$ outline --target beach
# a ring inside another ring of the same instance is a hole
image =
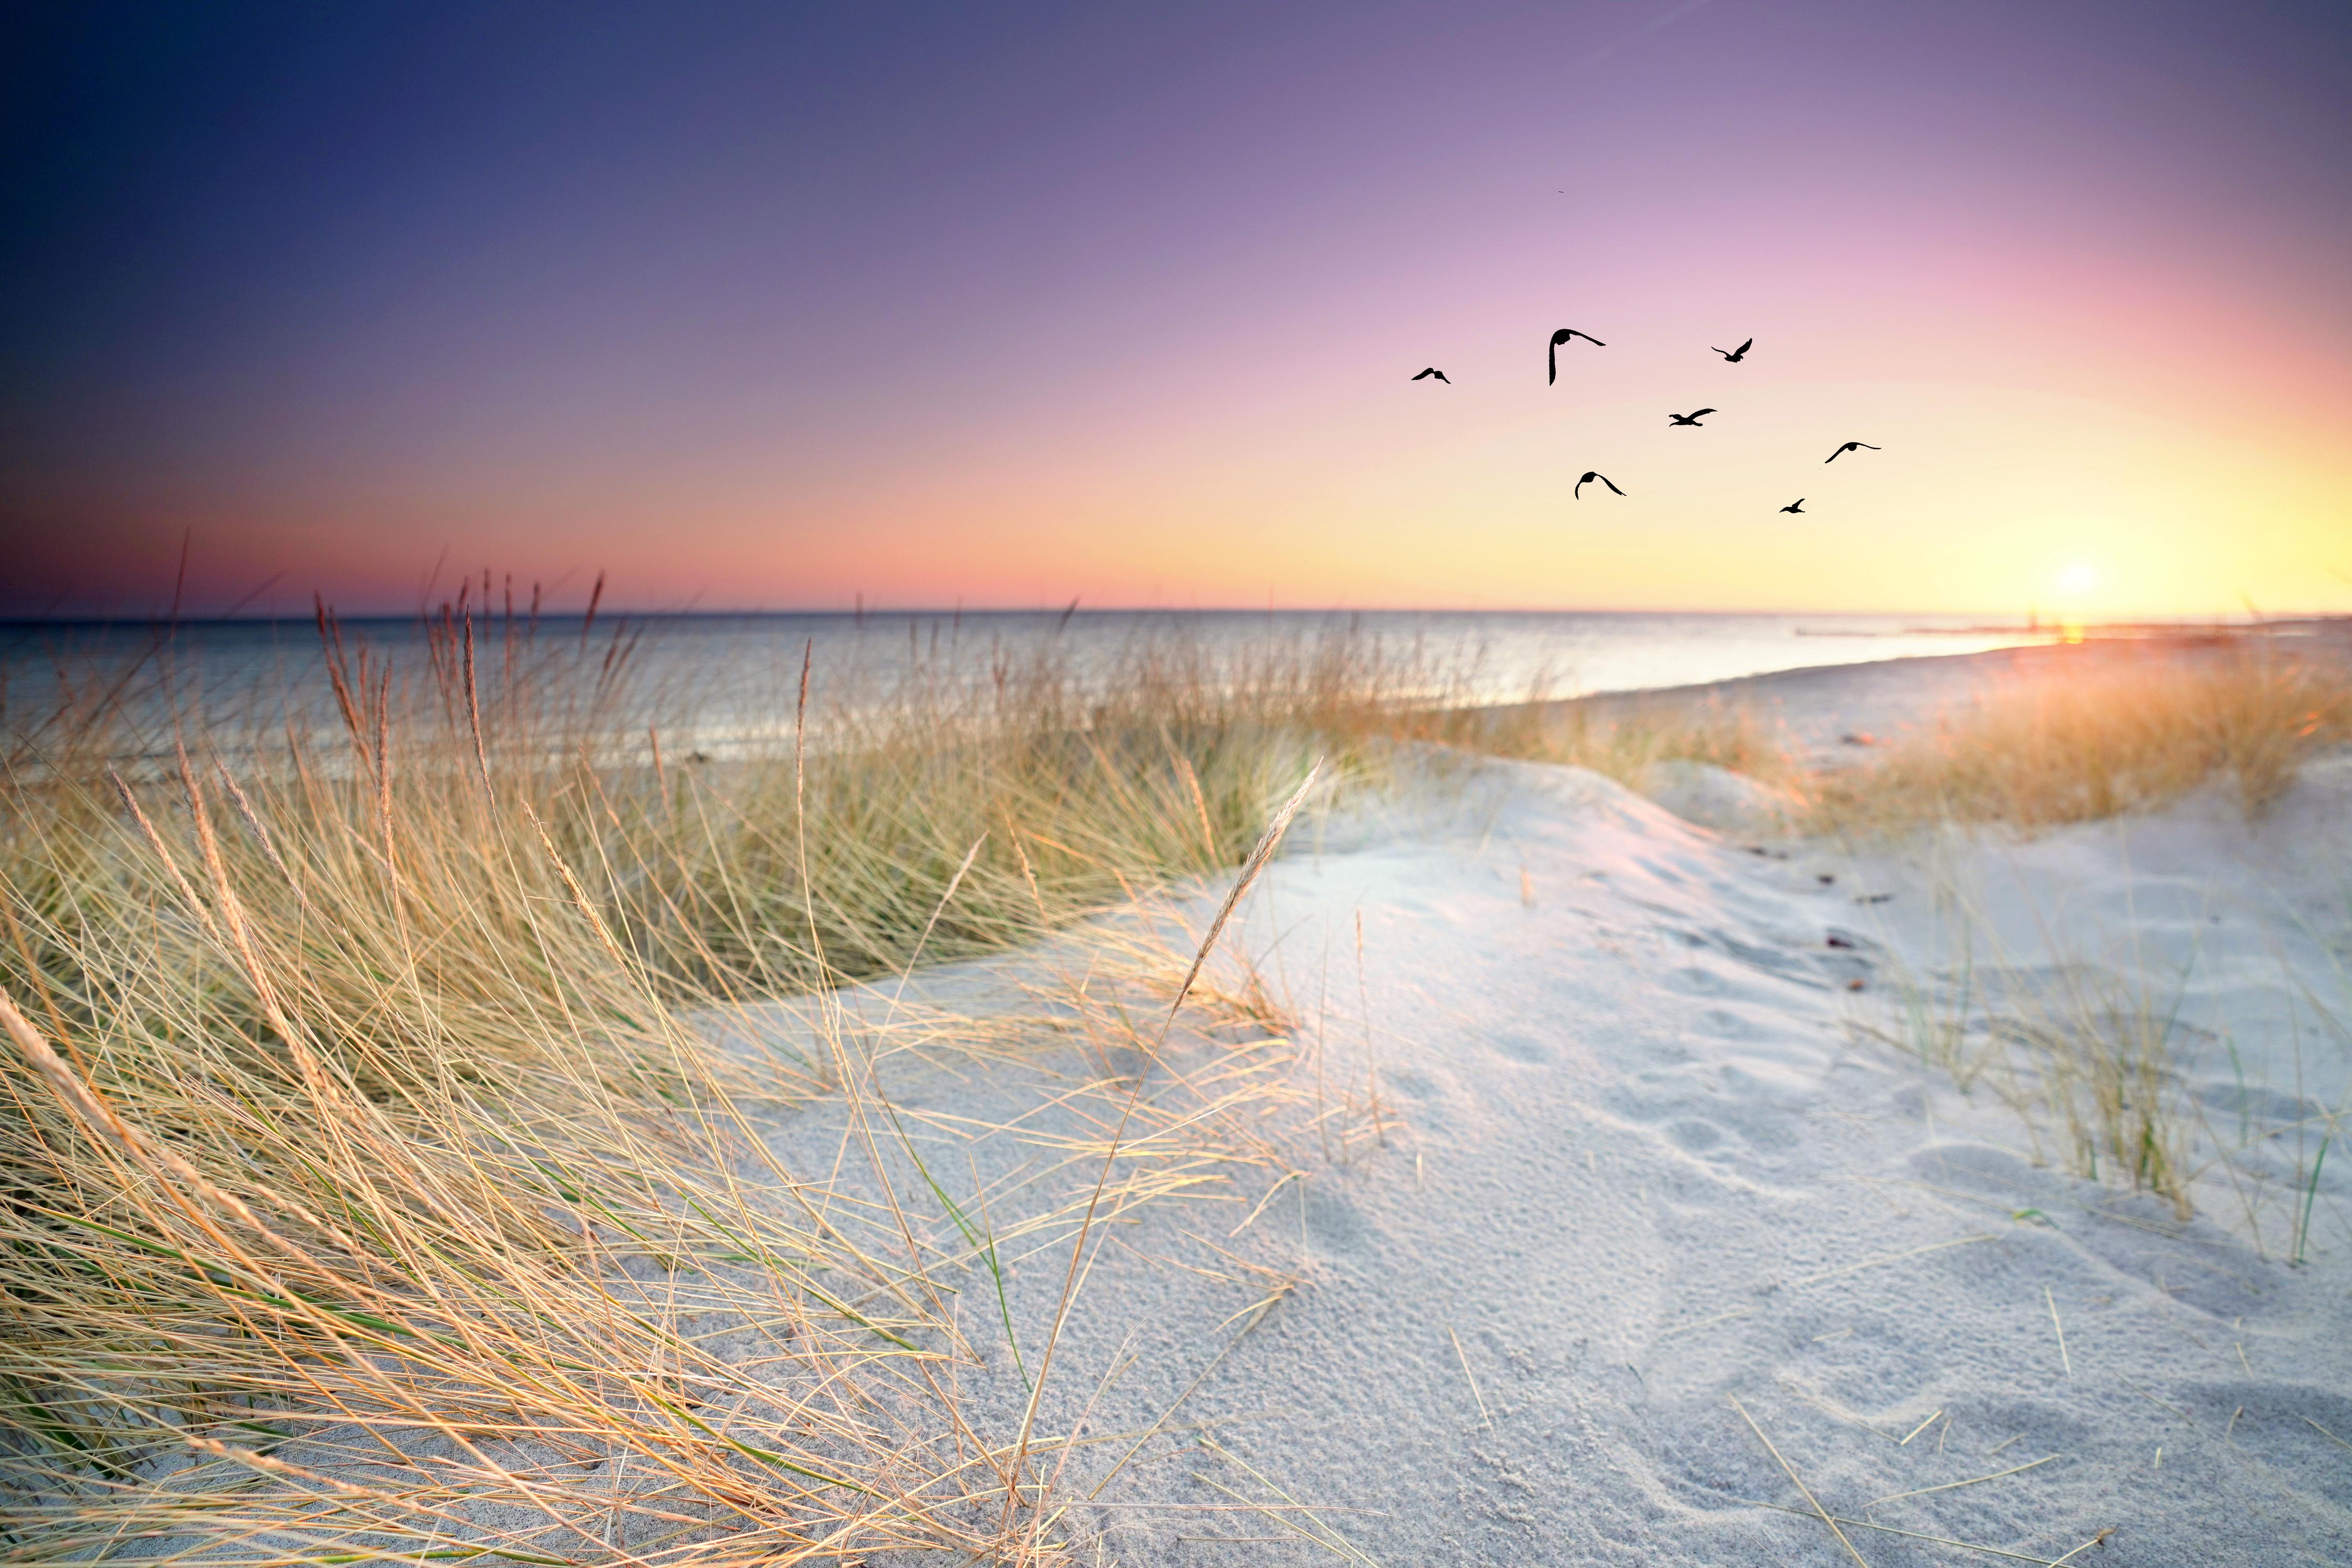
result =
[[[1496,763],[1335,846],[1294,845],[1256,891],[1249,927],[1334,1052],[1380,1082],[1382,1137],[1250,1209],[1254,1191],[1198,1215],[1140,1214],[1097,1263],[1063,1354],[1066,1418],[1103,1435],[1157,1432],[1098,1495],[1102,1458],[1068,1460],[1069,1532],[1122,1563],[1222,1561],[1910,1563],[1980,1560],[2285,1563],[2336,1560],[2352,1549],[2352,1303],[2341,1181],[2322,1173],[2307,1236],[2294,1239],[2313,1152],[2345,1103],[2352,767],[2324,764],[2256,826],[2219,798],[2019,842],[1958,841],[1854,854],[1807,841],[1726,839],[1580,771]],[[2189,1186],[2195,1210],[2074,1176],[1980,1081],[1969,1094],[1914,1050],[1917,1014],[1952,1006],[1966,905],[1979,974],[2011,987],[2083,968],[2152,988],[2175,1018],[2181,1092],[2224,1149]],[[1833,720],[1847,682],[1875,728],[1896,680],[1964,675],[1950,666],[1781,676]],[[1043,1338],[1055,1270],[1023,1268],[1025,1333]],[[1252,1311],[1268,1279],[1294,1281],[1273,1306]],[[1361,917],[1363,1020],[1352,942]],[[904,1104],[942,1092],[910,1077]]]
[[[788,1440],[796,1476],[851,1476],[884,1510],[803,1479],[774,1515],[646,1460],[640,1438],[565,1439],[544,1416],[328,1420],[267,1446],[264,1494],[394,1496],[418,1473],[528,1478],[528,1500],[480,1484],[448,1492],[436,1531],[559,1560],[737,1561],[772,1528],[803,1561],[882,1563],[961,1538],[1017,1562],[1186,1563],[2310,1563],[2352,1552],[2352,1187],[2327,1151],[2352,1076],[2352,756],[2323,749],[2253,817],[2223,779],[2162,807],[2028,832],[1955,824],[1851,838],[1771,818],[1786,789],[1677,761],[1649,797],[1590,769],[1413,743],[1376,780],[1301,796],[1297,819],[1218,931],[1235,873],[1216,872],[1004,952],[679,1014],[679,1027],[739,1074],[723,1190],[749,1214],[799,1204],[865,1291],[698,1257],[690,1223],[667,1243],[555,1184],[546,1211],[614,1260],[599,1299],[682,1344],[674,1442],[725,1441],[716,1477]],[[2111,664],[2167,678],[2225,649],[2031,649],[1785,673],[1637,699],[1766,712],[1800,753],[1843,767],[1930,731],[2021,677],[2077,682]],[[145,1462],[165,1494],[201,1497],[236,1475],[198,1447]],[[403,1536],[376,1507],[320,1535],[391,1561]],[[166,1534],[164,1543],[236,1558],[302,1535],[282,1522],[236,1542]],[[840,1379],[878,1365],[880,1380],[811,1426]],[[779,1110],[757,1092],[782,1076],[802,1085]]]
[[[0,1568],[2291,1568],[2352,1551],[2352,348],[2347,6],[1718,5],[315,6],[16,7],[0,482]]]

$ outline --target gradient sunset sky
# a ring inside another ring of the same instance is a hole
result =
[[[2257,4],[1620,0],[1569,5],[31,6],[0,23],[0,615],[159,609],[187,539],[191,609],[412,608],[427,576],[491,570],[642,608],[1088,604],[1851,609],[2119,614],[2352,608],[2352,6]],[[1607,340],[1564,350],[1559,385],[1543,382],[1545,337],[1566,324]],[[1569,498],[1586,468],[1629,492]],[[1695,432],[1664,418],[1706,403],[1724,411]],[[1822,463],[1847,438],[1885,449]],[[1745,364],[1709,353],[1756,338]]]

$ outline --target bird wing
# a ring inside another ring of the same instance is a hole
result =
[[[1437,373],[1433,366],[1417,373],[1409,379],[1415,381],[1427,378]]]
[[[1834,461],[1835,457],[1842,455],[1851,449],[1851,443],[1846,445],[1841,445],[1832,452],[1829,458],[1825,459],[1825,463],[1831,463]]]
[[[1624,493],[1605,476],[1596,474],[1595,477],[1613,493],[1622,497]]]
[[[1690,417],[1694,419],[1717,412],[1717,410],[1710,407],[1694,411]]]
[[[1588,482],[1593,476],[1589,475],[1579,479],[1572,492],[1572,498],[1580,499],[1580,490],[1583,483]]]
[[[1754,341],[1753,337],[1744,341],[1735,352],[1744,354],[1752,345]]]
[[[1434,372],[1437,378],[1450,385],[1450,378],[1445,375],[1442,371]]]
[[[1860,447],[1874,450],[1883,450],[1878,446],[1856,442],[1850,444],[1855,447]]]

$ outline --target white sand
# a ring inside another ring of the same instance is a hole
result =
[[[2293,1197],[2347,1091],[2352,957],[2352,761],[2316,768],[2273,818],[2250,831],[2219,800],[2017,844],[1953,840],[1853,861],[1813,846],[1720,837],[1591,774],[1528,765],[1480,767],[1381,817],[1301,826],[1230,940],[1262,955],[1325,1043],[1329,1096],[1374,1063],[1394,1119],[1385,1144],[1334,1163],[1291,1117],[1290,1144],[1303,1172],[1244,1227],[1270,1172],[1108,1224],[1041,1404],[1038,1432],[1107,1438],[1068,1458],[1052,1535],[1083,1563],[1852,1563],[1765,1441],[1835,1516],[1867,1564],[2060,1560],[2105,1567],[2352,1562],[2352,1149],[2326,1163],[2302,1267],[2291,1266]],[[2035,1164],[2023,1124],[1982,1087],[1971,1097],[1899,1047],[1906,985],[1948,996],[1964,927],[1942,885],[1981,912],[1969,973],[2016,999],[2063,976],[2152,972],[2190,1054],[2183,1083],[2212,1126],[2190,1223],[2159,1202]],[[884,1077],[906,1115],[1028,1116],[1024,1135],[921,1133],[936,1168],[1001,1193],[1073,1119],[1032,1113],[1074,1052],[953,1072],[897,1055]],[[962,1324],[987,1364],[957,1373],[982,1436],[1009,1442],[1023,1403],[983,1276],[963,1275]],[[1035,1368],[1069,1254],[1055,1243],[1013,1263],[1017,1333]],[[909,994],[983,1007],[1050,954],[932,971]],[[822,1176],[839,1148],[839,1118],[823,1108],[781,1119],[773,1140],[792,1168]],[[1299,1281],[1270,1311],[1247,1263]]]
[[[2320,768],[2270,821],[2251,831],[2219,800],[2017,845],[1958,842],[1853,862],[1798,844],[1759,856],[1586,773],[1530,766],[1496,767],[1414,819],[1363,828],[1353,849],[1303,834],[1264,884],[1245,942],[1279,933],[1282,967],[1310,1019],[1329,993],[1334,1077],[1353,1047],[1354,919],[1361,914],[1379,1071],[1402,1122],[1385,1149],[1341,1169],[1319,1162],[1236,1241],[1228,1210],[1148,1214],[1102,1253],[1058,1362],[1040,1427],[1066,1431],[1091,1397],[1090,1433],[1142,1432],[1222,1354],[1139,1459],[1066,1521],[1067,1538],[1121,1563],[1282,1562],[1327,1554],[1285,1535],[1286,1521],[1380,1563],[1851,1563],[1807,1507],[1733,1397],[1832,1514],[2049,1562],[2112,1530],[2077,1562],[2113,1564],[2352,1561],[2352,1161],[2341,1151],[2322,1176],[2305,1267],[2287,1265],[2291,1197],[2346,1090],[2352,913],[2352,766]],[[2137,958],[2178,1000],[2194,1096],[2227,1143],[2253,1141],[2196,1185],[2199,1218],[2034,1164],[2016,1117],[1861,1030],[1900,1028],[1900,973],[1932,981],[1959,927],[1933,894],[1942,880],[1979,904],[2018,977]],[[1185,1229],[1305,1280],[1249,1333],[1223,1324],[1258,1293],[1142,1258],[1213,1264]],[[1022,1263],[1014,1280],[1033,1364],[1062,1274],[1058,1248]],[[1852,1544],[1872,1564],[2004,1559],[1850,1526]],[[1082,1498],[1126,1442],[1071,1459],[1062,1491]],[[1215,1511],[1280,1490],[1317,1513]],[[910,1102],[969,1103],[969,1085],[898,1083]]]

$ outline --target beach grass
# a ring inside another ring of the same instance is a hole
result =
[[[2258,821],[2282,800],[2308,760],[2352,739],[2352,672],[2254,643],[2183,653],[2162,644],[2079,670],[2060,667],[1996,681],[1974,701],[1899,738],[1864,766],[1820,773],[1803,787],[1810,827],[1824,834],[1863,842],[1932,831],[2032,833],[2163,810],[2200,790],[2215,790],[2247,821]],[[2279,1128],[2221,1130],[2189,1089],[2200,1052],[2223,1050],[2180,1019],[2182,977],[2151,963],[2128,931],[2090,931],[2058,911],[2034,911],[2052,956],[2028,969],[2003,952],[1973,894],[1944,883],[1937,896],[1954,922],[1962,958],[1944,982],[1899,981],[1903,1020],[1882,1032],[1948,1073],[1965,1092],[1984,1084],[2016,1113],[2037,1157],[2081,1176],[2159,1196],[2182,1220],[2192,1213],[2191,1185],[2209,1174],[2230,1186],[2254,1245],[2294,1255],[2294,1238],[2280,1246],[2277,1185],[2236,1156]],[[2302,995],[2303,1011],[2321,1027],[2342,1029],[2328,1000]],[[2319,1154],[2286,1197],[2315,1191]]]
[[[2164,975],[2125,940],[2122,952],[2094,956],[2074,950],[2084,933],[2046,922],[2043,934],[2055,954],[2044,962],[2024,965],[2001,949],[1990,922],[1959,890],[1947,883],[1937,895],[1957,928],[1962,952],[1954,969],[1939,977],[1896,974],[1890,988],[1899,1018],[1866,1031],[1906,1049],[1967,1093],[1986,1090],[2017,1116],[2036,1163],[2056,1166],[2078,1176],[2157,1195],[2184,1221],[2193,1211],[2189,1186],[2204,1167],[2198,1155],[2203,1116],[2189,1087],[2200,1035],[2181,1019],[2180,977]]]
[[[1770,710],[1715,696],[1607,698],[1453,717],[1453,737],[1483,750],[1592,768],[1638,790],[1655,787],[1663,762],[1709,763],[1770,787],[1792,833],[1847,844],[1880,843],[1942,831],[2032,834],[2163,810],[2202,789],[2215,789],[2248,821],[2275,807],[2311,758],[2352,741],[2352,671],[2252,638],[2216,647],[2125,644],[2094,650],[2095,660],[2042,664],[1992,679],[1973,697],[1889,738],[1852,766],[1809,766]],[[1874,1030],[1970,1091],[1986,1086],[2017,1113],[2037,1156],[2083,1177],[2157,1195],[2186,1219],[2194,1181],[2211,1172],[2236,1186],[2252,1231],[2277,1230],[2278,1195],[2237,1163],[2187,1087],[2198,1035],[2181,1025],[2174,988],[2138,961],[2067,960],[2030,982],[1998,951],[1977,951],[1947,983],[1897,982],[1902,1018]],[[1989,927],[1949,886],[1943,897],[1981,946]],[[2300,1179],[2305,1211],[2327,1144],[2320,1140]],[[2329,1006],[2309,998],[2311,1017],[2334,1020]]]
[[[1708,764],[1760,782],[1789,800],[1790,831],[1811,836],[1884,838],[1943,824],[2034,831],[2160,809],[2218,781],[2251,819],[2276,803],[2312,756],[2352,741],[2352,671],[2250,639],[2218,648],[2183,648],[2163,641],[2096,648],[2093,661],[2039,664],[1992,678],[1967,702],[1948,706],[1873,747],[1851,766],[1823,766],[1804,757],[1782,716],[1765,702],[1711,694],[1606,696],[1410,716],[1410,733],[1478,752],[1589,768],[1640,791],[1654,787],[1663,763]]]
[[[1021,1343],[1003,1292],[1009,1260],[1086,1244],[1094,1214],[1225,1187],[1255,1218],[1314,1147],[1340,1161],[1381,1142],[1389,1114],[1371,1071],[1328,1082],[1282,985],[1154,894],[1229,877],[1320,758],[1318,806],[1382,785],[1401,747],[1434,746],[1586,766],[1641,789],[1664,762],[1704,762],[1767,779],[1849,833],[1950,821],[2033,829],[2162,803],[2220,774],[2257,810],[2352,721],[2340,683],[2257,659],[1993,699],[1845,775],[1811,776],[1759,709],[1645,701],[1472,710],[1430,673],[1347,634],[1218,652],[1176,638],[1140,640],[1107,668],[1081,670],[1046,648],[967,671],[919,654],[882,676],[802,666],[776,672],[764,730],[712,743],[692,690],[654,690],[625,628],[552,638],[456,602],[403,663],[320,612],[314,681],[275,718],[226,722],[180,696],[169,657],[68,674],[56,712],[16,720],[0,777],[0,1061],[1,1465],[16,1497],[11,1551],[23,1560],[641,1562],[834,1561],[898,1548],[1042,1557],[1073,1429],[990,1426],[961,1392],[957,1368],[1008,1356],[1024,1383],[1050,1373],[1050,1344]],[[1018,1204],[947,1169],[886,1092],[878,1065],[904,1051],[982,1071],[1072,1048],[1087,1070],[1054,1092],[1087,1132],[1024,1130],[1046,1162]],[[2012,1043],[2061,1063],[2042,1098],[2083,1149],[2170,1194],[2183,1161],[2161,1088],[2161,1047],[2097,1022],[2141,1016],[2095,996]],[[1063,961],[1024,973],[1028,1009],[970,1014],[903,990],[918,965],[1064,943]],[[797,1103],[838,1114],[854,1183],[783,1167],[762,1137],[764,1119]],[[1297,1282],[1248,1286],[1244,1332]],[[767,1007],[790,1028],[737,1026]]]
[[[1033,944],[1165,886],[1237,866],[1319,753],[1342,790],[1370,774],[1393,674],[1336,643],[1219,663],[1197,647],[1139,645],[1109,679],[1084,680],[1048,653],[969,682],[917,663],[883,688],[832,695],[808,668],[780,693],[785,736],[712,757],[646,714],[686,712],[675,694],[633,692],[628,636],[513,642],[456,604],[407,667],[320,615],[323,724],[223,728],[170,695],[171,667],[68,682],[60,710],[15,732],[0,802],[0,1019],[6,1027],[0,1215],[0,1436],[21,1560],[517,1560],[734,1561],[751,1538],[763,1562],[910,1547],[1035,1555],[1066,1432],[980,1430],[956,1377],[993,1323],[1017,1363],[1011,1312],[958,1313],[959,1291],[1003,1291],[1005,1256],[1084,1242],[1090,1217],[1286,1166],[1267,1113],[1286,1103],[1320,1122],[1274,985],[1169,913],[1110,923],[1076,980],[1031,976],[1038,1017],[963,1017],[892,988],[917,963]],[[876,1071],[895,1051],[987,1061],[1076,1042],[1100,1072],[1055,1092],[1082,1122],[1118,1131],[1048,1145],[1024,1205],[994,1202],[926,1163]],[[774,1162],[759,1118],[817,1101],[835,1104],[860,1172],[855,1193]],[[782,999],[795,1023],[748,1051],[719,1048],[729,1010]],[[1196,1060],[1149,1023],[1156,1006],[1223,1042]]]
[[[2080,669],[2062,666],[1994,681],[1979,697],[1895,740],[1863,767],[1821,772],[1810,782],[1811,824],[1817,831],[1884,834],[1944,822],[2037,831],[2162,808],[2212,782],[2221,783],[2250,818],[2275,804],[2313,754],[2352,739],[2352,677],[2337,665],[2307,661],[2251,643],[2191,659],[2162,645]]]
[[[1757,706],[1708,695],[1693,698],[1624,696],[1559,702],[1533,701],[1490,707],[1411,714],[1404,733],[1486,754],[1589,768],[1639,791],[1653,787],[1664,764],[1684,762],[1715,766],[1778,786],[1797,779],[1802,770],[1778,720]]]

